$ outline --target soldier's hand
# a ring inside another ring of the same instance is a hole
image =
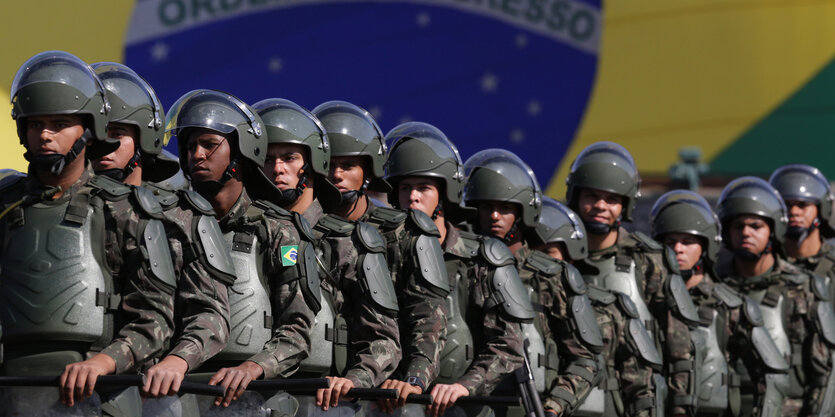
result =
[[[87,360],[67,365],[60,377],[59,396],[60,402],[66,406],[71,407],[78,401],[82,401],[92,395],[98,376],[114,373],[116,369],[115,361],[111,357],[100,353]]]
[[[316,394],[317,406],[322,407],[322,410],[327,411],[330,406],[337,406],[338,402],[347,394],[350,389],[354,388],[354,384],[350,379],[337,377],[328,376],[327,378],[330,382],[330,387],[325,389],[319,389]]]
[[[469,395],[469,392],[463,385],[456,383],[448,385],[446,384],[436,384],[430,393],[433,398],[433,403],[428,407],[432,415],[436,417],[445,413],[448,408],[454,405],[458,398]]]
[[[161,362],[151,367],[146,374],[146,382],[142,389],[143,396],[155,397],[160,396],[175,395],[179,390],[185,374],[188,370],[188,365],[185,360],[177,356],[169,355],[164,358]]]
[[[408,382],[391,379],[388,379],[379,387],[383,389],[394,389],[398,391],[398,399],[387,399],[378,401],[378,405],[382,411],[389,414],[393,413],[395,409],[403,407],[406,403],[408,395],[413,394],[422,394],[422,389],[418,386],[410,384]]]
[[[255,362],[249,361],[244,361],[241,365],[231,368],[221,368],[209,381],[209,385],[217,385],[218,383],[225,388],[225,393],[224,397],[217,397],[213,405],[218,406],[228,407],[232,401],[237,400],[245,392],[246,388],[250,382],[260,377],[263,373],[263,368]]]

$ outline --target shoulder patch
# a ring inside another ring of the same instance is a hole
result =
[[[637,307],[634,303],[629,297],[629,296],[621,292],[614,292],[617,296],[618,302],[624,312],[631,318],[639,318],[639,311]]]
[[[817,275],[812,275],[812,288],[818,300],[829,301],[830,297],[827,283],[825,279]]]
[[[385,241],[382,236],[376,228],[364,222],[358,222],[356,225],[357,236],[359,240],[368,251],[376,253],[385,253]]]
[[[752,325],[756,327],[764,325],[764,320],[761,311],[758,306],[756,301],[746,296],[744,300],[744,314],[746,318]]]
[[[215,214],[213,209],[210,203],[202,196],[198,193],[192,190],[181,190],[180,192],[183,198],[189,205],[202,214],[214,216]]]
[[[155,195],[149,190],[140,186],[135,186],[133,189],[134,196],[142,209],[149,215],[156,218],[162,215],[163,211],[161,206]]]
[[[403,211],[391,208],[381,207],[375,207],[368,212],[369,219],[368,223],[375,223],[380,224],[381,227],[387,229],[394,228],[403,223],[407,217],[407,213]]]
[[[593,285],[589,285],[587,294],[592,302],[605,305],[609,305],[617,300],[617,296],[612,291]]]
[[[737,308],[743,304],[743,300],[741,296],[734,289],[727,285],[723,283],[717,283],[714,287],[714,295],[721,301],[726,305],[731,308]]]
[[[642,247],[648,251],[653,252],[659,252],[664,248],[661,244],[642,232],[636,230],[632,235],[635,239]]]
[[[471,257],[477,257],[481,244],[479,236],[473,233],[465,231],[459,231],[460,238],[466,248],[466,253]]]
[[[491,264],[495,266],[501,266],[513,264],[514,257],[506,245],[500,241],[494,238],[487,238],[482,241],[481,252],[485,259]]]
[[[437,227],[434,223],[431,218],[424,213],[418,210],[410,209],[408,212],[410,221],[424,234],[436,237],[440,237],[440,233]]]
[[[543,252],[537,251],[532,251],[530,255],[525,261],[527,265],[539,272],[547,276],[554,276],[560,272],[561,266],[559,262]]]
[[[350,236],[356,226],[348,221],[340,218],[331,214],[321,217],[318,223],[314,226],[314,230],[321,232],[325,237],[330,236],[334,236],[345,237]]]
[[[126,196],[131,193],[131,186],[121,183],[103,175],[95,175],[88,182],[91,186],[104,193],[107,198],[114,199],[118,199]]]

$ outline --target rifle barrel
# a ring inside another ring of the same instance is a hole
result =
[[[189,381],[182,381],[180,386],[179,393],[202,395],[217,397],[222,397],[225,392],[223,386],[217,385],[211,385]]]
[[[285,379],[263,380],[258,380],[250,382],[247,389],[258,390],[281,390],[297,392],[307,391],[330,387],[330,381],[326,378],[301,378],[299,379]]]

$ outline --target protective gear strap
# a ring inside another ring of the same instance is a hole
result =
[[[86,127],[84,132],[75,142],[67,154],[63,155],[59,154],[39,155],[32,155],[29,150],[24,154],[24,158],[34,164],[36,170],[49,172],[55,176],[59,176],[63,171],[66,165],[74,161],[77,157],[86,147],[88,142],[93,136],[91,131]]]

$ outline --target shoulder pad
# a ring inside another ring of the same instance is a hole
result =
[[[729,286],[723,283],[716,283],[714,287],[714,294],[720,301],[726,305],[731,308],[737,308],[743,304],[743,300],[741,296],[733,289]]]
[[[562,270],[559,261],[540,251],[532,251],[525,261],[527,265],[546,276],[555,276]]]
[[[202,196],[198,193],[192,190],[181,190],[180,192],[186,202],[197,211],[201,213],[201,214],[214,216],[215,214],[213,209],[210,203]]]
[[[812,288],[818,300],[829,301],[830,298],[827,283],[825,279],[817,275],[812,275]]]
[[[659,252],[664,248],[661,244],[642,232],[636,230],[632,235],[635,239],[642,247],[648,251],[653,252]]]
[[[785,273],[781,274],[784,279],[790,283],[797,285],[803,284],[809,279],[809,275],[800,271],[799,273]]]
[[[376,228],[364,222],[358,222],[355,229],[357,233],[356,234],[358,239],[369,252],[380,253],[385,253],[385,241],[382,236]]]
[[[567,263],[563,263],[563,268],[564,280],[568,287],[576,294],[586,294],[588,287],[582,275],[577,268],[572,265]]]
[[[693,325],[697,325],[701,322],[700,317],[690,294],[682,277],[677,274],[671,274],[668,278],[668,285],[669,293],[672,303],[673,310],[677,312],[679,317],[689,324]]]
[[[817,303],[816,304],[816,315],[818,323],[817,323],[820,328],[820,332],[829,345],[835,345],[835,310],[833,310],[833,305],[828,301],[822,301]]]
[[[744,307],[743,311],[746,318],[753,326],[764,326],[764,321],[761,310],[759,308],[756,301],[746,296],[744,300]]]
[[[511,265],[514,261],[514,257],[506,245],[500,241],[494,238],[485,238],[482,242],[481,249],[481,253],[488,262],[494,266]]]
[[[292,218],[293,214],[289,211],[269,201],[260,199],[254,201],[253,204],[258,206],[264,210],[266,214],[270,215],[277,218],[288,219]]]
[[[421,211],[413,209],[408,210],[410,221],[424,234],[436,237],[440,237],[440,233],[437,227],[430,217]]]
[[[498,293],[502,302],[499,306],[502,311],[513,319],[520,321],[531,321],[534,317],[534,312],[528,292],[522,283],[517,271],[515,267],[511,265],[505,265],[499,267],[493,272],[491,286],[494,293]]]
[[[665,257],[665,266],[674,274],[680,274],[680,268],[677,261],[675,253],[670,247],[663,248]]]
[[[386,228],[392,228],[404,222],[407,216],[407,213],[401,210],[383,207],[375,207],[369,211],[369,217],[374,220],[382,224]]]
[[[459,231],[460,237],[466,248],[466,253],[471,257],[477,256],[481,245],[478,235],[470,232],[464,231]]]
[[[174,191],[169,190],[155,185],[150,183],[143,183],[143,186],[152,192],[161,206],[166,210],[171,207],[175,204],[180,200],[180,196]]]
[[[623,311],[629,317],[634,319],[639,318],[639,311],[637,307],[634,303],[629,297],[629,296],[621,292],[615,292],[616,296],[617,294],[618,303]]]
[[[103,175],[94,175],[88,183],[93,187],[103,192],[105,196],[114,199],[126,196],[131,193],[131,186],[121,183]]]
[[[449,281],[440,244],[437,237],[426,235],[421,235],[417,237],[414,247],[416,255],[418,269],[423,279],[433,287],[445,293],[450,292]]]
[[[142,234],[150,266],[151,274],[160,281],[173,288],[177,285],[172,258],[164,227],[161,221],[157,219],[152,219],[146,225]]]
[[[648,331],[641,320],[636,318],[632,318],[628,320],[628,329],[627,333],[636,351],[635,353],[656,368],[663,365],[662,357]]]
[[[365,286],[371,299],[377,307],[381,308],[384,313],[392,315],[396,315],[399,309],[396,294],[390,272],[387,266],[385,256],[381,253],[369,253],[362,256],[362,265],[357,268],[362,270],[362,276],[365,281]],[[372,228],[376,232],[371,226],[367,226]]]
[[[586,295],[578,295],[570,298],[571,307],[571,311],[580,339],[596,353],[600,352],[604,346],[603,338],[597,323],[596,315],[589,299]]]
[[[322,232],[327,236],[339,236],[343,237],[350,236],[355,227],[355,224],[331,214],[323,216],[315,226],[314,229]]]
[[[313,308],[314,311],[318,313],[322,306],[321,285],[319,274],[317,259],[314,246],[310,242],[306,242],[301,245],[302,270],[304,273],[304,278],[300,280],[302,292],[306,299]]]
[[[133,189],[134,196],[142,209],[151,217],[158,218],[163,214],[163,210],[156,197],[150,190],[140,186],[135,186]]]
[[[203,261],[208,263],[208,266],[232,278],[227,284],[231,284],[236,274],[234,263],[231,257],[231,254],[218,223],[214,217],[209,215],[200,215],[197,221],[197,229],[198,237],[204,253],[204,257]]]
[[[4,177],[0,181],[0,191],[4,191],[14,186],[27,177],[27,175],[18,172]]]
[[[311,242],[315,241],[313,231],[308,221],[299,213],[293,212],[293,221],[296,226],[302,240],[305,240]]]
[[[789,370],[789,365],[781,353],[765,327],[761,325],[753,328],[751,332],[751,341],[755,350],[760,357],[764,365],[772,371],[785,372]]]
[[[609,305],[617,300],[617,296],[612,291],[593,285],[588,285],[588,296],[593,302],[605,305]]]

